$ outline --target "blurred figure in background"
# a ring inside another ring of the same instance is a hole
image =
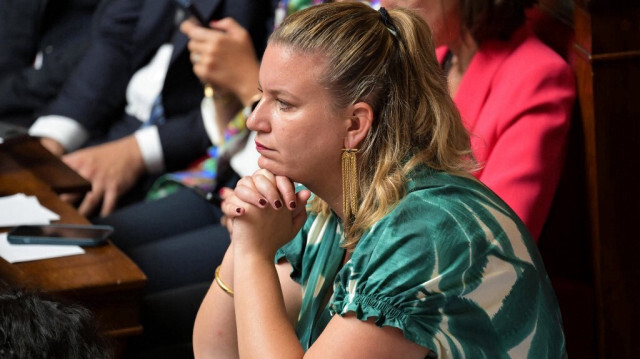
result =
[[[62,156],[63,161],[92,183],[92,190],[81,201],[78,208],[83,215],[93,215],[97,209],[102,216],[112,212],[116,205],[140,200],[154,177],[165,172],[184,168],[203,154],[211,144],[204,127],[199,105],[203,95],[203,85],[193,73],[185,36],[179,32],[178,25],[189,15],[172,0],[112,0],[101,18],[97,32],[86,55],[46,114],[38,119],[30,129],[30,135],[42,137],[42,142],[52,153]],[[231,17],[248,29],[258,52],[262,51],[267,33],[268,3],[245,0],[223,1],[196,0],[193,5],[208,19]]]
[[[111,0],[71,0],[67,1],[31,0],[0,0],[0,120],[26,127],[30,126],[38,115],[49,102],[53,100],[68,77],[89,46],[91,35],[92,18],[100,2],[105,3]]]
[[[574,76],[570,67],[560,56],[538,39],[526,25],[525,10],[534,4],[536,0],[381,0],[382,7],[413,9],[426,21],[432,30],[438,58],[448,80],[449,90],[471,135],[472,147],[475,156],[482,168],[473,174],[509,204],[525,223],[535,239],[539,237],[546,219],[562,172],[571,112],[575,96]]]
[[[29,130],[31,135],[42,137],[43,144],[81,175],[92,182],[92,190],[80,201],[78,209],[84,215],[109,214],[118,206],[142,200],[156,177],[167,172],[185,168],[202,156],[211,145],[202,116],[203,84],[193,73],[191,56],[187,48],[188,38],[179,31],[179,24],[192,15],[173,0],[111,0],[104,10],[88,51],[45,116],[40,117]],[[131,342],[126,355],[133,358],[162,355],[178,358],[191,356],[191,336],[193,319],[202,295],[189,303],[192,293],[189,288],[182,291],[174,287],[170,278],[165,282],[155,280],[155,273],[123,242],[114,237],[114,242],[133,258],[149,278],[148,292],[163,291],[154,298],[145,297],[142,310],[143,337]],[[197,0],[192,4],[206,20],[232,18],[247,30],[247,41],[256,53],[262,53],[268,35],[272,28],[269,3],[246,0],[221,1]],[[152,217],[132,224],[140,231],[152,236],[155,228],[164,222],[161,217]],[[173,270],[173,278],[188,277],[189,266]],[[159,255],[155,260],[159,265],[174,269]],[[131,234],[125,227],[117,226],[116,233]],[[190,247],[191,253],[198,253],[199,247]],[[171,208],[165,215],[171,215],[176,208]],[[179,225],[172,230],[180,231],[183,227]]]

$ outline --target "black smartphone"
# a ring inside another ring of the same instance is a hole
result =
[[[190,0],[175,0],[178,5],[187,12],[187,15],[191,15],[195,17],[199,23],[203,26],[208,27],[208,22],[200,11],[192,4]]]
[[[24,225],[13,228],[8,234],[8,242],[14,244],[45,244],[68,245],[91,246],[97,246],[106,243],[107,238],[113,231],[113,227],[105,225],[82,225],[60,224],[51,224],[49,225]]]

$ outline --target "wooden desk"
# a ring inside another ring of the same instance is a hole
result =
[[[110,242],[106,245],[93,248],[85,247],[86,254],[35,261],[10,264],[0,257],[0,278],[15,285],[36,289],[82,303],[94,312],[104,332],[110,337],[124,337],[141,333],[142,329],[139,319],[139,313],[141,290],[146,282],[146,277],[136,265],[123,253]],[[61,219],[58,223],[87,224],[88,220],[82,216],[71,206],[61,201],[49,182],[60,192],[82,190],[88,184],[82,179],[69,174],[70,181],[64,182],[65,175],[56,170],[60,166],[65,167],[58,159],[36,156],[39,144],[30,140],[24,143],[0,146],[0,196],[22,193],[37,196],[40,203],[60,215]],[[35,169],[30,169],[30,162]]]
[[[16,164],[34,174],[39,180],[43,182],[56,193],[85,193],[91,189],[91,183],[86,180],[68,167],[42,146],[39,141],[33,138],[24,138],[4,145],[0,147],[2,153],[12,159]]]

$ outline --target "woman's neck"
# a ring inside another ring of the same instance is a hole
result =
[[[342,221],[344,224],[344,211],[343,206],[342,191],[341,191],[336,195],[334,195],[330,197],[321,197],[329,206],[329,207]],[[327,199],[324,198],[329,198]]]
[[[469,33],[468,31],[463,31],[460,37],[455,41],[447,45],[452,54],[451,58],[451,62],[447,73],[447,77],[449,86],[449,92],[451,97],[455,97],[463,77],[474,56],[477,51],[478,47],[475,41]]]
[[[331,178],[330,180],[325,176],[321,184],[309,183],[305,185],[314,195],[326,202],[329,207],[340,219],[344,221],[344,215],[343,204],[341,175]],[[342,174],[339,170],[337,173]]]

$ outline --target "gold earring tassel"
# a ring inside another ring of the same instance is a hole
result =
[[[343,192],[343,207],[345,223],[349,222],[351,216],[357,212],[358,206],[358,181],[356,161],[356,157],[357,149],[342,149],[342,170]]]

